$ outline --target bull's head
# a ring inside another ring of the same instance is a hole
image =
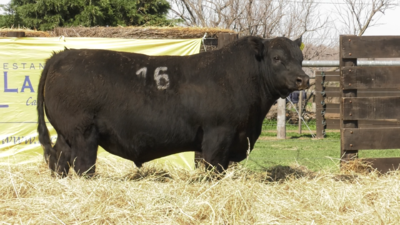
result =
[[[264,64],[264,68],[267,74],[266,75],[267,88],[272,91],[278,93],[280,97],[285,98],[293,91],[307,89],[309,86],[309,77],[302,69],[303,56],[300,47],[302,42],[301,37],[295,41],[282,37],[271,39],[264,39],[256,51],[258,60]]]

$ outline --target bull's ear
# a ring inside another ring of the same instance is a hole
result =
[[[302,36],[299,37],[299,38],[294,41],[299,47],[301,47],[302,41]]]
[[[250,37],[249,40],[250,45],[253,50],[254,50],[256,59],[259,60],[260,60],[264,57],[263,53],[264,49],[264,45],[261,38],[255,37]]]

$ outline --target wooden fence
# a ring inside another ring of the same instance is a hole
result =
[[[400,125],[399,121],[400,109],[400,66],[371,66],[367,67],[363,66],[357,66],[357,60],[371,58],[400,58],[400,36],[366,36],[362,37],[354,36],[340,36],[340,87],[342,94],[340,105],[341,147],[341,152],[343,163],[358,157],[358,150],[381,149],[400,149]],[[397,169],[400,164],[400,158],[368,158],[363,160],[371,163],[374,167],[383,172],[393,169]]]
[[[339,99],[341,96],[341,91],[339,86],[340,78],[340,72],[338,71],[327,72],[321,71],[315,71],[315,93],[316,115],[316,127],[317,131],[316,138],[324,138],[326,129],[340,129],[340,106]]]

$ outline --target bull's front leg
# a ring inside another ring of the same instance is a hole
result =
[[[205,161],[212,167],[208,167],[208,169],[215,168],[216,171],[221,173],[228,168],[230,155],[230,151],[232,146],[234,135],[234,129],[226,127],[217,127],[204,130],[204,134],[202,142],[202,150]]]

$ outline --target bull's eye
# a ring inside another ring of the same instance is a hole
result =
[[[280,60],[279,56],[274,56],[273,59],[275,62],[280,61]]]

